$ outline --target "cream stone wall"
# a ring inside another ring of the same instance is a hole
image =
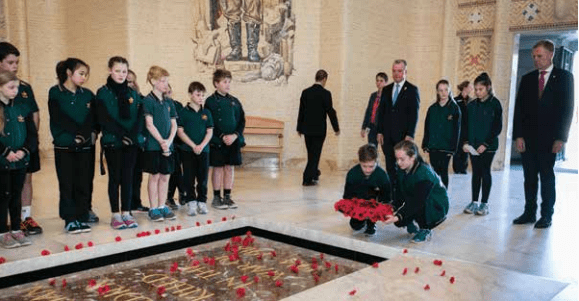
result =
[[[293,0],[292,7],[296,25],[293,52],[293,71],[285,83],[259,80],[243,83],[235,73],[230,92],[240,99],[247,114],[285,121],[283,164],[287,167],[303,168],[307,157],[303,140],[295,132],[300,92],[313,84],[315,71],[322,68],[329,72],[327,87],[332,93],[341,128],[341,136],[334,136],[330,126],[322,154],[321,169],[346,169],[354,164],[358,147],[367,140],[360,138],[360,128],[368,97],[375,89],[374,75],[383,70],[390,76],[392,60],[400,58],[408,60],[408,80],[419,87],[421,96],[420,115],[415,138],[419,144],[422,140],[425,113],[435,98],[435,83],[442,78],[450,79],[454,91],[457,83],[484,70],[488,71],[493,81],[496,94],[503,102],[505,126],[501,138],[501,148],[495,160],[495,168],[503,167],[508,128],[508,114],[513,38],[516,32],[542,26],[563,27],[577,24],[577,13],[567,13],[560,7],[577,7],[576,3],[565,0],[542,0],[537,2],[559,18],[542,16],[541,20],[525,21],[517,18],[520,8],[532,2],[524,0],[418,0],[414,1],[356,0],[321,0],[303,1]],[[77,1],[55,0],[4,0],[5,36],[22,51],[19,75],[33,86],[41,112],[41,148],[43,155],[51,155],[51,139],[48,128],[47,90],[56,83],[54,69],[57,62],[69,56],[79,57],[91,65],[91,78],[86,86],[94,91],[106,81],[108,57],[115,55],[126,56],[136,74],[143,94],[149,93],[150,87],[146,82],[146,73],[151,65],[160,65],[169,71],[175,98],[183,103],[187,101],[186,87],[192,80],[200,81],[213,93],[210,71],[200,69],[193,56],[194,46],[192,39],[196,25],[209,20],[199,18],[199,12],[207,7],[199,0],[89,0]],[[463,51],[461,42],[481,43],[474,53]],[[488,60],[474,61],[475,65],[465,68],[477,54]]]

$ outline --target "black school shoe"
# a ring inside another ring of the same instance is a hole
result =
[[[551,226],[552,222],[551,218],[548,218],[542,217],[535,223],[534,228],[537,229],[543,229],[548,228]]]
[[[373,223],[367,223],[367,226],[365,231],[364,232],[365,235],[368,236],[374,236],[376,233],[376,225]]]
[[[525,213],[522,214],[522,215],[517,218],[513,220],[513,224],[517,225],[530,224],[535,223],[536,219],[537,218],[533,215]]]
[[[79,222],[88,223],[98,223],[99,221],[99,217],[91,210],[89,210],[87,214],[81,218],[80,217]]]
[[[179,209],[179,205],[176,204],[174,200],[174,199],[170,198],[172,199],[168,199],[165,204],[174,211],[177,211]]]

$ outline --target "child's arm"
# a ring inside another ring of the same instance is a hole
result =
[[[193,149],[196,147],[196,146],[193,141],[189,138],[185,132],[183,127],[181,126],[179,126],[177,132],[178,137],[187,145]]]
[[[168,151],[168,146],[167,144],[160,134],[157,129],[154,125],[153,118],[151,115],[145,115],[145,119],[146,127],[149,132],[154,139],[159,143],[164,153]]]
[[[424,131],[422,143],[421,148],[422,146],[423,151],[428,152],[429,152],[428,146],[429,144],[429,129],[430,131],[429,124],[430,115],[429,113],[431,112],[430,107],[429,109],[427,112],[427,113],[424,124]]]
[[[201,150],[208,144],[211,139],[213,135],[213,128],[207,128],[206,133],[206,134],[203,140],[198,146]]]
[[[167,141],[167,145],[169,146],[172,144],[177,132],[177,123],[176,118],[171,118],[171,129],[169,137],[166,141]]]

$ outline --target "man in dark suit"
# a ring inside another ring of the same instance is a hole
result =
[[[301,94],[299,111],[297,123],[297,129],[298,135],[304,135],[308,156],[308,161],[303,174],[303,186],[309,186],[316,185],[318,181],[320,173],[318,167],[327,129],[327,117],[329,116],[335,134],[339,136],[339,126],[336,112],[333,107],[331,93],[324,88],[328,75],[326,71],[322,70],[318,70],[315,77],[315,84],[309,88],[305,89]]]
[[[394,82],[383,88],[379,110],[378,135],[377,139],[382,148],[385,155],[387,171],[391,180],[393,188],[395,187],[396,177],[396,162],[394,154],[394,146],[399,142],[403,140],[413,141],[418,118],[420,97],[418,88],[414,85],[406,81],[407,69],[407,64],[405,60],[399,59],[394,61],[392,68],[392,77]]]
[[[551,224],[556,196],[554,167],[556,155],[562,148],[567,139],[572,118],[574,102],[574,83],[573,76],[570,72],[554,67],[552,62],[554,49],[554,43],[545,39],[535,44],[532,51],[533,62],[537,69],[523,76],[519,88],[515,105],[513,132],[517,150],[521,153],[524,173],[525,206],[523,214],[513,221],[514,224],[520,224],[535,223],[535,228],[548,228]],[[538,175],[540,176],[541,188],[541,218],[536,222],[538,183]]]

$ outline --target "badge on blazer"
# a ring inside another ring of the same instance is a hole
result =
[[[202,120],[207,120],[208,118],[206,114],[203,114],[202,116]]]
[[[20,114],[17,118],[18,122],[25,122],[25,118],[21,115]]]
[[[24,90],[21,94],[23,98],[28,98],[28,95]]]
[[[169,113],[171,112],[170,107],[167,108]]]
[[[231,103],[232,106],[235,106],[235,102],[233,100]]]
[[[131,96],[128,100],[131,105],[134,101],[134,100]]]
[[[86,104],[87,109],[90,109],[91,107],[90,102]]]
[[[453,115],[451,114],[450,115],[449,114],[447,118],[449,121],[453,120]]]

